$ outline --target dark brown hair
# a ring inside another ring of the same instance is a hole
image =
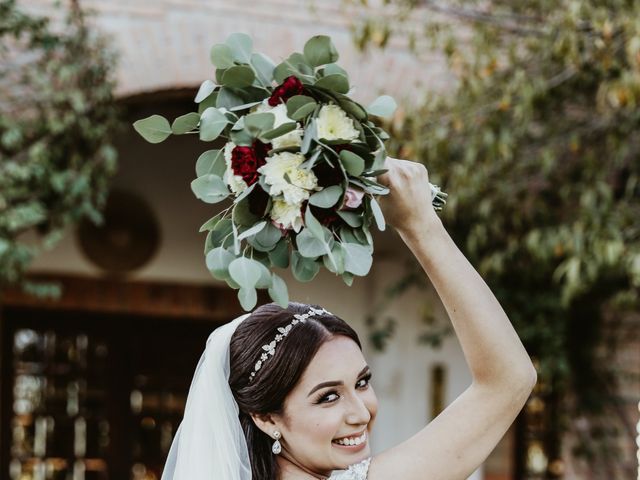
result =
[[[291,302],[286,310],[274,303],[263,305],[258,308],[238,326],[231,339],[230,346],[230,374],[229,383],[240,410],[239,416],[249,451],[253,480],[275,480],[279,474],[277,463],[271,449],[274,440],[255,425],[250,414],[275,414],[282,415],[285,398],[296,385],[310,362],[323,343],[338,335],[342,335],[354,340],[360,349],[362,348],[357,334],[345,321],[332,314],[322,314],[309,317],[305,323],[294,325],[286,337],[276,344],[275,354],[267,359],[251,381],[250,376],[263,351],[262,346],[271,343],[278,332],[278,327],[284,327],[292,321],[294,314],[302,314],[308,312],[310,307],[321,308],[316,305],[310,305]]]

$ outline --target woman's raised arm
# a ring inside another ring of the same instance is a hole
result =
[[[406,480],[442,480],[465,479],[481,464],[495,447],[524,405],[536,381],[536,371],[524,347],[501,306],[485,282],[453,242],[432,207],[426,167],[418,163],[388,158],[386,164],[389,171],[378,179],[392,190],[390,195],[381,202],[386,218],[392,224],[423,267],[448,313],[473,377],[472,385],[420,432],[401,444],[376,456],[371,463],[369,480],[399,478]]]

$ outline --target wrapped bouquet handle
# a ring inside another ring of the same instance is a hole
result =
[[[294,277],[301,282],[311,281],[322,266],[340,277],[350,286],[355,276],[366,276],[372,264],[373,242],[370,227],[374,224],[383,231],[386,223],[375,197],[388,194],[388,189],[374,180],[384,169],[386,132],[372,121],[374,117],[390,117],[396,109],[396,102],[388,95],[380,96],[365,108],[349,96],[350,84],[347,72],[337,64],[338,53],[329,36],[317,35],[307,41],[302,52],[295,52],[278,64],[262,53],[254,52],[251,37],[236,32],[211,49],[211,61],[216,68],[215,78],[203,81],[196,95],[197,110],[170,121],[158,114],[134,122],[134,128],[150,143],[160,143],[171,135],[197,134],[202,142],[216,142],[223,147],[206,150],[196,161],[196,177],[191,184],[192,191],[203,202],[214,204],[231,198],[230,205],[205,222],[199,230],[207,233],[204,250],[207,266],[212,275],[238,290],[239,301],[245,310],[253,309],[257,301],[257,288],[267,289],[272,299],[285,308],[288,302],[288,291],[285,283],[273,268],[290,268]],[[430,184],[434,209],[441,210],[448,195]]]

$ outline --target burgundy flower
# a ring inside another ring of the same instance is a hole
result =
[[[323,225],[327,227],[337,227],[342,223],[342,219],[338,216],[333,208],[322,208],[311,205],[311,211],[314,217]]]
[[[257,169],[266,163],[265,159],[269,150],[271,149],[271,144],[265,144],[256,139],[251,147],[245,146],[237,146],[232,150],[231,159],[231,167],[235,175],[241,176],[245,183],[249,186],[256,182],[259,176]]]
[[[304,90],[303,84],[301,82],[298,78],[292,75],[286,78],[283,83],[274,89],[274,91],[268,101],[270,106],[274,107],[281,103],[286,101],[293,96],[303,94]]]
[[[344,181],[344,177],[340,168],[336,166],[335,168],[330,165],[325,161],[321,161],[315,165],[314,164],[313,170],[318,180],[318,185],[324,187],[340,184]],[[337,159],[332,159],[333,162],[337,162]]]

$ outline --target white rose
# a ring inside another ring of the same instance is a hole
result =
[[[314,173],[310,170],[303,169],[299,168],[306,158],[301,153],[282,152],[266,158],[266,164],[259,168],[257,171],[264,175],[264,180],[270,186],[269,195],[274,196],[282,194],[284,196],[284,200],[292,205],[300,206],[303,201],[309,198],[309,190],[314,190],[317,186],[317,179]]]
[[[229,186],[231,190],[236,196],[247,188],[247,184],[240,175],[235,175],[232,169],[232,152],[236,145],[230,141],[224,145],[224,155],[226,166],[226,170],[223,176],[223,181]]]
[[[281,199],[275,199],[272,204],[272,207],[270,215],[272,220],[286,229],[292,228],[295,232],[299,232],[303,225],[303,222],[301,210],[301,205],[293,205]]]
[[[317,119],[317,131],[319,139],[332,140],[339,140],[351,141],[357,139],[360,135],[359,131],[355,128],[353,120],[347,116],[346,112],[336,105],[324,105],[320,110]]]

